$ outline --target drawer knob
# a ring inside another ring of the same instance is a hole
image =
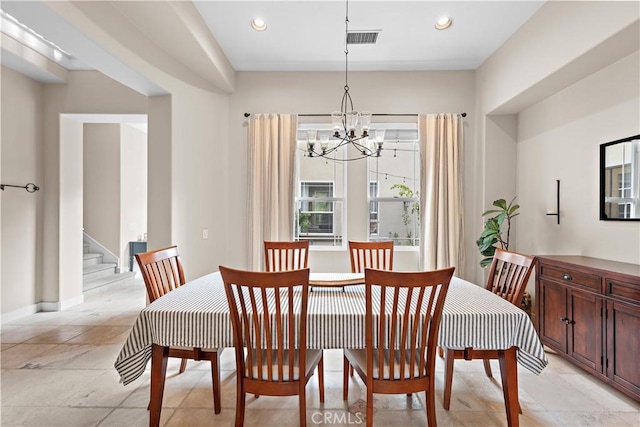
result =
[[[573,280],[572,279],[572,276],[566,273],[563,274],[563,279],[569,281]]]

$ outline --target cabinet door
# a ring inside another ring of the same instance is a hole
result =
[[[602,337],[602,330],[603,326],[602,317],[602,299],[594,294],[574,289],[568,289],[567,294],[569,327],[568,344],[568,354],[574,358],[586,368],[597,372],[602,373],[602,348],[603,344]]]
[[[607,376],[636,395],[640,397],[640,371],[638,359],[640,352],[640,307],[617,302],[607,302],[606,322],[607,326],[607,353],[606,370]]]
[[[540,288],[539,303],[541,306],[539,333],[542,342],[558,351],[567,353],[567,325],[564,320],[566,317],[566,287],[553,282],[540,279]]]

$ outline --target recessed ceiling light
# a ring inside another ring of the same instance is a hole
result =
[[[266,30],[267,26],[265,21],[263,19],[259,18],[254,18],[251,22],[251,26],[254,30],[258,31],[262,31]]]
[[[451,17],[447,16],[441,16],[437,21],[435,25],[435,28],[439,30],[443,30],[449,28],[452,24],[453,21]]]

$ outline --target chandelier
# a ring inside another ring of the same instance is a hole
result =
[[[348,0],[346,0],[345,33],[345,79],[344,92],[341,102],[340,111],[331,112],[332,128],[332,137],[335,143],[330,143],[330,135],[323,134],[318,137],[318,132],[314,130],[307,131],[307,157],[322,157],[338,161],[347,161],[360,159],[368,157],[380,157],[384,140],[384,130],[375,130],[373,139],[370,135],[371,112],[364,111],[359,112],[354,109],[352,98],[349,92],[348,77],[348,28],[349,23],[348,10]],[[350,145],[354,146],[360,154],[356,157],[352,158],[332,156],[334,152],[342,147],[346,148]],[[360,131],[356,133],[359,127]]]

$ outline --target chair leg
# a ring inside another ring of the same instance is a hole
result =
[[[181,364],[179,370],[179,374],[181,374],[186,371],[187,360],[188,359],[184,358],[181,360]]]
[[[445,374],[444,395],[444,399],[443,406],[445,410],[449,410],[450,406],[452,383],[454,364],[454,350],[445,349]]]
[[[352,378],[354,375],[354,370],[353,366],[349,365],[349,374]]]
[[[372,427],[373,425],[373,396],[372,387],[367,386],[367,390],[366,411],[366,426],[368,427]]]
[[[428,390],[425,390],[426,416],[427,414],[427,425],[430,427],[436,427],[437,423],[436,417],[435,400],[435,390],[434,379],[432,376],[430,379],[430,384]]]
[[[346,356],[343,356],[343,400],[347,401],[348,399],[349,376],[349,368],[351,367],[349,362]]]
[[[303,384],[300,391],[299,396],[299,418],[300,416],[299,423],[300,427],[306,427],[306,395],[304,387],[304,384]]]
[[[483,359],[484,369],[487,376],[487,377],[492,378],[492,372],[491,368],[490,359]]]
[[[322,356],[318,364],[318,378],[319,388],[320,402],[324,402],[325,400],[324,387],[324,367],[323,356]]]
[[[213,391],[214,411],[215,414],[219,414],[221,412],[220,379],[219,360],[221,351],[216,351],[215,355],[211,361],[211,371]]]
[[[236,409],[235,426],[244,426],[244,417],[246,401],[246,398],[243,385],[242,386],[242,381],[241,374],[238,374],[237,377],[238,385],[237,383]]]

